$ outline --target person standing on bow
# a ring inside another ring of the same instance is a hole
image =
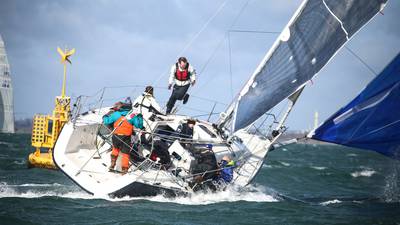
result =
[[[190,84],[193,86],[196,81],[196,72],[194,68],[190,65],[185,57],[180,57],[177,62],[171,68],[168,87],[169,91],[173,86],[173,90],[166,107],[167,107],[166,114],[170,114],[177,100],[183,100],[183,105],[188,101],[189,95],[187,94]]]
[[[122,153],[122,158],[121,162],[122,174],[127,174],[129,167],[130,156],[129,155],[131,147],[131,137],[133,133],[134,127],[141,129],[143,129],[143,118],[141,113],[137,114],[131,113],[132,105],[128,105],[121,102],[117,102],[111,110],[110,112],[103,116],[103,124],[108,125],[113,124],[112,148],[111,159],[110,171],[113,171],[116,164],[117,159],[120,152]]]

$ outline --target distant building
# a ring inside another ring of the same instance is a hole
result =
[[[0,34],[0,133],[14,133],[15,130],[14,125],[13,98],[13,90],[10,73],[10,68],[7,57],[3,40]]]

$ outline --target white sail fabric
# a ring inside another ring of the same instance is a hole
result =
[[[266,112],[300,88],[318,72],[322,69],[341,47],[364,25],[383,8],[387,0],[310,0],[304,1],[265,57],[248,82],[241,91],[236,102],[230,108],[232,114],[233,111],[233,121],[225,121],[225,128],[228,124],[233,125],[232,132],[250,125]]]
[[[11,81],[10,72],[9,66],[5,49],[4,43],[0,35],[0,133],[14,133],[14,124],[13,101],[13,89]]]

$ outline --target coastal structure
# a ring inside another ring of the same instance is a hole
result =
[[[0,34],[0,133],[14,133],[15,129],[14,128],[14,123],[13,100],[13,91],[12,82],[10,74],[10,68],[7,57],[4,43],[2,38]]]

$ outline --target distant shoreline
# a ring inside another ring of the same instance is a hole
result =
[[[31,134],[32,130],[32,126],[33,122],[32,119],[28,118],[25,119],[15,120],[15,133],[20,134]]]

